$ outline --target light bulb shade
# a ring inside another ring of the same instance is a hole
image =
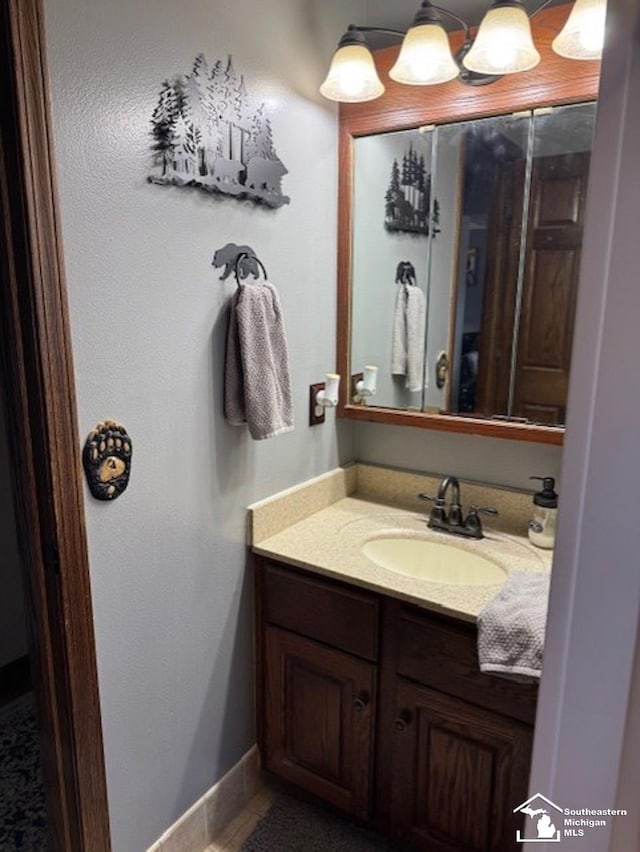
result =
[[[601,57],[604,42],[606,13],[606,0],[576,0],[568,19],[564,27],[552,43],[553,50],[559,55],[569,59],[594,60]]]
[[[357,103],[372,100],[382,95],[385,89],[378,76],[371,53],[364,44],[349,43],[344,45],[340,45],[334,54],[328,74],[320,89],[321,94],[328,99],[341,102]]]
[[[470,50],[462,60],[465,67],[470,70],[481,74],[498,75],[514,73],[529,70],[539,64],[540,56],[533,43],[529,19],[525,10],[518,3],[506,4],[498,1],[486,13],[481,23],[475,40]]]
[[[411,85],[430,85],[447,82],[458,76],[460,70],[453,59],[448,38],[442,26],[436,23],[429,23],[411,27],[404,38],[400,52],[395,63],[389,72],[389,76],[399,83]]]

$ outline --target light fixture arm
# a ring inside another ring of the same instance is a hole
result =
[[[544,0],[535,10],[530,13],[529,18],[531,19],[546,8],[553,0]]]
[[[461,25],[464,31],[464,42],[468,41],[470,37],[470,29],[468,24],[460,17],[445,8],[433,4],[428,0],[424,0],[421,8],[416,15],[416,19],[413,25],[422,22],[427,22],[431,16],[429,14],[430,10],[443,14]],[[363,33],[372,32],[396,36],[403,39],[408,30],[398,30],[394,29],[370,26],[349,25],[347,32],[354,31]],[[552,0],[546,0],[545,5]]]
[[[463,39],[465,43],[470,39],[470,27],[463,19],[446,9],[445,8],[433,5],[432,8],[441,13],[447,16],[461,25],[464,31],[464,35]],[[551,3],[551,0],[547,1]]]
[[[399,30],[379,27],[354,25],[350,23],[343,39],[350,33],[365,33],[370,32],[379,33],[396,36],[401,39],[406,35],[406,31]]]
[[[460,58],[467,52],[471,42],[470,28],[464,19],[445,8],[436,5],[427,0],[423,0],[422,6],[416,15],[416,19],[413,23],[425,22],[432,17],[429,13],[432,10],[445,16],[459,24],[463,30],[463,45],[459,52],[463,55]],[[365,32],[373,32],[395,36],[401,39],[406,35],[407,30],[400,30],[378,27],[353,25],[349,25],[348,31]],[[550,5],[553,0],[545,0],[529,14],[530,20]],[[458,54],[454,59],[458,60]],[[491,75],[481,75],[488,77]]]

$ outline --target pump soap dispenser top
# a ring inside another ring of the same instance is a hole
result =
[[[536,546],[541,548],[550,549],[554,547],[556,521],[558,501],[558,495],[555,490],[555,481],[553,477],[530,476],[530,479],[540,480],[543,484],[542,490],[535,493],[533,497],[533,513],[528,529],[528,535],[531,542]]]

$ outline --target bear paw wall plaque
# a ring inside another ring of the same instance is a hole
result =
[[[107,420],[97,425],[88,435],[83,449],[83,465],[91,493],[97,499],[106,501],[117,498],[127,487],[130,473],[132,450],[131,440],[124,427],[111,420]]]

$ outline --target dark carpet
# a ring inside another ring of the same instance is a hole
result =
[[[242,848],[242,852],[387,852],[400,849],[383,838],[365,829],[334,812],[279,794],[268,812],[260,821]]]
[[[39,744],[34,701],[31,694],[14,701],[0,709],[0,852],[47,852],[47,833],[45,803],[40,761]]]

